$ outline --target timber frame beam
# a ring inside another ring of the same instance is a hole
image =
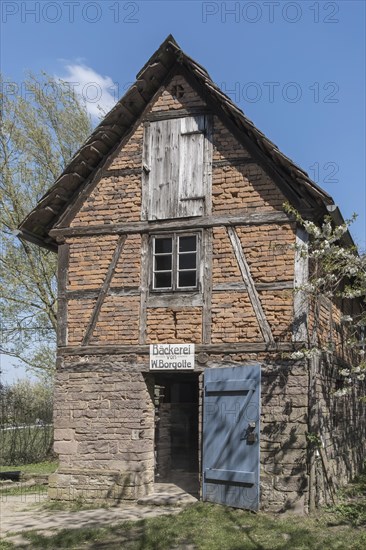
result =
[[[222,353],[226,354],[231,353],[245,353],[268,352],[290,352],[300,348],[304,343],[279,342],[267,343],[262,341],[260,342],[227,343],[203,344],[195,344],[196,354],[201,353],[213,354]],[[143,355],[149,355],[150,351],[150,344],[145,345],[98,345],[76,346],[68,346],[58,348],[58,356],[81,355],[128,355],[132,354]]]
[[[251,303],[257,319],[257,321],[264,339],[267,344],[270,344],[274,342],[273,335],[265,314],[256,288],[252,277],[250,271],[238,234],[233,227],[228,227],[227,230],[232,246],[243,280],[248,292]]]
[[[64,293],[64,297],[68,300],[74,300],[86,298],[93,299],[98,299],[100,288],[88,289],[83,290],[69,290]],[[260,283],[256,283],[256,289],[259,291],[265,290],[270,291],[293,290],[293,281],[276,281],[278,282]],[[231,291],[247,293],[248,290],[245,284],[240,282],[238,283],[223,283],[215,284],[209,292],[231,292]],[[140,296],[143,288],[137,287],[110,287],[108,291],[108,296]],[[164,307],[156,304],[161,304],[165,298],[165,305],[167,302],[166,295],[162,297],[158,295],[149,295],[146,299],[148,307],[152,307],[154,304],[157,307]],[[202,296],[199,301],[197,297],[197,305],[202,305]],[[189,299],[193,294],[188,294]],[[194,305],[196,304],[190,303],[188,305]],[[146,290],[146,295],[148,294]]]
[[[99,314],[104,301],[108,293],[109,289],[116,267],[124,245],[126,239],[126,235],[119,236],[119,238],[110,264],[103,284],[101,288],[89,322],[87,328],[83,341],[83,345],[89,344],[91,338],[95,327],[97,323]]]
[[[296,221],[294,217],[283,212],[276,212],[248,213],[248,211],[244,211],[233,214],[213,216],[205,216],[188,219],[184,218],[171,221],[147,222],[143,221],[112,225],[108,224],[95,226],[85,226],[66,228],[60,228],[51,230],[50,235],[61,241],[66,237],[78,237],[94,235],[137,234],[179,230],[209,228],[221,226],[250,225],[273,224],[284,224]]]

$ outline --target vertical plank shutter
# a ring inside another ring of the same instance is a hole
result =
[[[205,116],[199,116],[195,117],[181,118],[180,147],[179,194],[178,210],[177,217],[199,216],[204,214],[204,202],[205,198],[204,179],[204,160],[205,122]]]
[[[177,206],[177,193],[179,173],[179,146],[178,142],[179,134],[179,119],[155,121],[150,126],[148,152],[149,163],[148,192],[148,219],[156,220],[176,217],[175,213]]]
[[[151,122],[145,132],[145,140],[143,168],[143,191],[145,195],[143,211],[143,219],[155,220],[202,215],[205,213],[205,196],[207,192],[206,187],[205,169],[207,162],[205,158],[205,150],[206,116],[189,117]]]

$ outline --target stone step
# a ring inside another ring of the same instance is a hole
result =
[[[143,505],[153,505],[157,506],[172,505],[188,505],[197,502],[198,496],[186,492],[176,485],[169,483],[155,483],[155,492],[149,495],[140,498],[136,503]]]
[[[42,485],[47,485],[48,483],[49,474],[29,473],[22,473],[21,476],[21,480],[27,481],[30,480],[34,480],[37,484]]]

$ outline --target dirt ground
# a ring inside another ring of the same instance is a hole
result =
[[[68,511],[62,510],[47,510],[44,505],[47,499],[46,494],[24,494],[15,496],[0,496],[0,537],[20,547],[26,544],[25,539],[20,534],[25,531],[34,530],[44,535],[49,535],[65,528],[69,529],[85,527],[100,527],[119,523],[125,521],[134,521],[156,516],[181,512],[182,506],[161,505],[161,506],[152,505],[124,504],[118,507],[89,509],[89,510]]]

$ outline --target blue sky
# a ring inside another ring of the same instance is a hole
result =
[[[358,212],[358,219],[350,231],[361,250],[366,250],[365,139],[365,1],[253,1],[233,2],[80,0],[30,1],[3,0],[1,4],[1,71],[11,80],[21,83],[26,70],[36,72],[42,70],[69,80],[86,101],[90,113],[96,119],[98,108],[109,109],[133,81],[136,74],[168,34],[172,33],[182,49],[206,68],[215,82],[232,98],[252,121],[288,156],[298,164],[334,198],[346,218]]]

